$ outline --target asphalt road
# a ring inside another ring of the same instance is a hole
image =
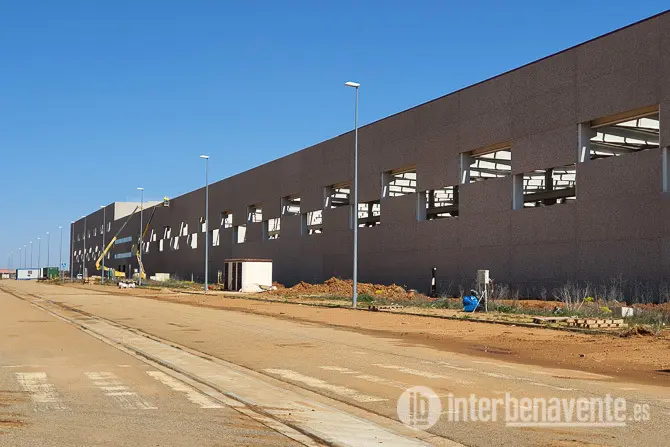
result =
[[[300,445],[291,439],[224,404],[172,378],[163,372],[14,297],[0,292],[0,413],[0,446],[161,446]]]
[[[1,294],[0,336],[9,341],[0,351],[0,385],[4,391],[26,391],[26,379],[41,391],[53,389],[68,409],[29,412],[38,403],[25,399],[9,407],[24,426],[2,428],[7,434],[0,436],[0,443],[12,438],[11,445],[251,445],[295,442],[284,435],[224,405],[219,408],[203,408],[150,373],[155,368],[55,317],[49,311],[70,319],[94,335],[107,338],[132,350],[144,352],[223,391],[274,410],[272,417],[300,430],[315,434],[314,427],[338,419],[337,433],[385,430],[381,436],[389,436],[387,444],[407,445],[419,438],[424,442],[443,445],[449,439],[465,445],[580,446],[667,445],[667,427],[670,420],[670,390],[660,386],[622,383],[609,377],[576,371],[558,370],[450,353],[448,347],[411,345],[368,332],[359,332],[232,311],[211,309],[125,296],[24,282],[4,282],[1,287],[41,306],[41,310],[11,295]],[[449,396],[502,398],[507,393],[516,398],[591,398],[609,395],[626,399],[630,416],[624,426],[556,426],[508,427],[502,418],[495,422],[455,422],[455,415],[465,415],[449,406]],[[413,386],[428,387],[440,396],[443,408],[438,422],[420,437],[398,423],[396,404],[402,392]],[[116,380],[120,383],[104,386],[119,387],[138,408],[121,408],[119,399],[108,395],[96,383]],[[270,397],[287,400],[285,407],[299,410],[299,405],[312,402],[312,420],[277,410]],[[166,341],[180,345],[182,352],[203,353],[226,362],[212,368],[173,350]],[[637,422],[632,408],[648,407],[649,420]],[[46,388],[41,375],[19,376],[15,373],[46,373]],[[45,438],[59,440],[53,444],[35,442]],[[138,331],[160,338],[151,342]],[[285,393],[306,393],[303,400]],[[251,426],[230,418],[231,412]],[[77,428],[89,423],[93,429]],[[99,373],[115,374],[113,379]]]

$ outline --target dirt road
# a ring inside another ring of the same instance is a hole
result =
[[[670,390],[664,386],[667,382],[646,380],[641,375],[632,380],[624,379],[632,370],[631,362],[615,375],[601,368],[557,368],[558,359],[552,367],[542,366],[552,354],[556,358],[566,354],[561,351],[568,341],[552,343],[562,337],[589,337],[578,335],[471,323],[437,320],[391,315],[230,300],[218,302],[221,298],[204,298],[210,306],[227,306],[226,310],[146,299],[95,290],[11,282],[0,286],[17,294],[41,298],[60,312],[83,315],[97,324],[96,316],[118,324],[120,328],[138,330],[252,371],[262,380],[275,380],[287,387],[294,386],[312,391],[335,405],[342,404],[348,415],[357,408],[359,418],[374,419],[383,427],[397,420],[396,401],[405,389],[418,385],[428,387],[441,396],[445,409],[438,423],[428,430],[431,434],[467,445],[542,445],[559,446],[584,445],[665,445],[665,428],[670,420]],[[454,422],[447,404],[448,396],[468,396],[473,393],[477,396],[496,398],[509,393],[516,397],[573,398],[611,395],[624,398],[631,404],[649,404],[650,420],[643,422],[629,421],[626,427],[506,427],[504,422]],[[555,351],[532,358],[524,347],[526,337],[538,338],[545,352],[550,345]],[[596,346],[583,357],[576,357],[572,365],[604,349]],[[249,312],[274,313],[281,318],[255,315]],[[646,359],[648,365],[663,364],[665,360]],[[480,348],[465,348],[467,339]],[[367,327],[369,320],[376,322],[374,331]],[[401,338],[390,334],[405,333]],[[327,324],[318,320],[321,314]]]

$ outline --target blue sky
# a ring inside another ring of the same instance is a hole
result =
[[[218,180],[348,131],[352,126],[352,91],[342,84],[351,79],[361,83],[360,121],[363,125],[663,11],[666,1],[575,1],[547,2],[344,0],[334,2],[293,0],[277,1],[133,0],[100,1],[0,0],[0,255],[0,266],[7,265],[9,253],[34,241],[33,264],[37,265],[37,238],[52,232],[51,261],[58,257],[58,225],[64,225],[64,247],[68,247],[69,222],[113,201],[139,200],[136,186],[144,186],[146,199],[177,196],[203,185],[202,153],[210,153],[210,179]],[[47,256],[44,242],[42,262]]]

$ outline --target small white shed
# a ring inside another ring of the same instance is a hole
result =
[[[272,259],[226,259],[224,262],[224,280],[225,290],[231,291],[252,292],[260,292],[264,289],[260,286],[268,287],[272,286]]]

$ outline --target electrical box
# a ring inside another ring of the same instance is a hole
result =
[[[489,277],[489,270],[478,270],[477,273],[477,285],[480,286],[487,286],[490,280]]]
[[[223,274],[224,284],[224,289],[229,291],[252,292],[260,292],[264,290],[268,290],[272,285],[272,260],[268,259],[226,259],[224,262],[224,270]]]

